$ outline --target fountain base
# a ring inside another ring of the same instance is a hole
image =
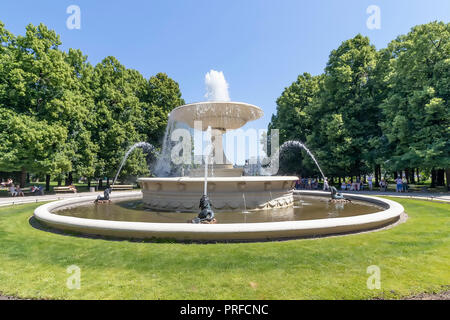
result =
[[[288,176],[245,176],[241,177],[216,177],[208,178],[208,195],[211,201],[213,210],[219,212],[227,212],[249,210],[261,210],[288,207],[293,205],[293,188],[295,181],[299,178]],[[140,178],[138,181],[141,186],[143,195],[143,201],[147,208],[157,211],[165,211],[198,212],[198,201],[199,195],[203,193],[204,183],[204,179],[199,177],[177,177],[173,178]]]

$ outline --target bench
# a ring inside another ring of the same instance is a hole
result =
[[[77,192],[76,188],[69,186],[66,186],[62,187],[54,187],[53,189],[55,193],[62,192],[70,192],[77,193]]]
[[[112,188],[112,190],[131,190],[133,189],[133,185],[113,185]]]

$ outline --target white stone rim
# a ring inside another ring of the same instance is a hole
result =
[[[35,209],[34,214],[37,220],[54,227],[66,227],[93,230],[101,230],[105,232],[126,232],[168,234],[186,234],[207,236],[213,240],[215,235],[221,235],[226,234],[231,235],[238,240],[240,234],[257,234],[275,232],[308,231],[330,229],[341,227],[354,227],[355,231],[360,231],[362,225],[373,224],[381,225],[392,221],[399,217],[404,211],[404,207],[395,201],[368,196],[348,194],[348,198],[380,204],[388,206],[386,210],[370,214],[348,217],[293,221],[254,223],[220,224],[204,225],[206,224],[170,223],[128,222],[120,221],[98,220],[72,217],[53,214],[52,210],[70,205],[88,202],[96,199],[97,195],[88,197],[67,199],[45,204]],[[141,192],[114,193],[111,198],[115,200],[128,199],[136,199],[141,196]],[[302,191],[303,195],[324,196],[325,193],[313,191]],[[260,239],[260,235],[254,239]]]

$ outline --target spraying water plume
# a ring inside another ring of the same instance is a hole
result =
[[[120,173],[123,166],[130,155],[136,148],[142,148],[144,152],[149,153],[154,151],[154,146],[149,143],[145,142],[139,142],[135,144],[130,148],[129,148],[124,157],[116,174],[112,185],[114,186]]]
[[[326,177],[321,168],[317,160],[310,150],[306,146],[305,144],[299,141],[288,141],[284,143],[283,143],[277,151],[277,152],[270,157],[270,162],[279,160],[280,154],[293,147],[298,148],[304,149],[314,162],[316,166],[320,172],[325,181]],[[271,171],[266,169],[266,168],[261,167],[260,171],[264,175],[271,175],[272,173]]]
[[[223,72],[219,71],[211,70],[205,76],[205,83],[207,91],[205,97],[209,101],[223,101],[227,102],[231,100],[230,99],[228,90],[229,86],[225,79]]]

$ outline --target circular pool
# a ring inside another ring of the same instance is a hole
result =
[[[113,193],[111,204],[94,204],[95,196],[67,199],[46,204],[37,208],[34,214],[37,220],[47,226],[61,230],[85,234],[124,238],[143,239],[162,238],[182,241],[187,240],[263,240],[322,236],[376,229],[396,222],[404,211],[402,205],[390,200],[360,195],[345,195],[352,203],[333,203],[329,201],[329,193],[314,191],[304,191],[296,193],[294,206],[289,208],[280,208],[271,210],[243,212],[220,212],[216,214],[217,224],[193,224],[187,222],[196,217],[196,213],[176,212],[159,212],[146,210],[141,200],[142,192],[133,192]]]

